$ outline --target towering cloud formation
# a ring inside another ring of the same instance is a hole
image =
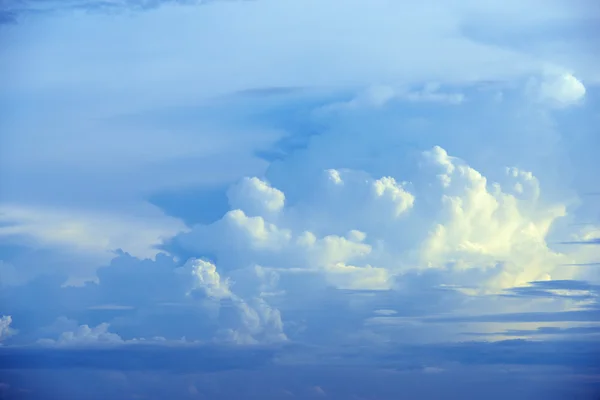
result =
[[[0,0],[0,26],[11,44],[0,48],[0,59],[9,61],[0,77],[0,307],[0,398],[53,395],[62,398],[314,398],[399,398],[481,397],[474,382],[499,398],[511,398],[457,363],[497,364],[501,388],[516,388],[523,398],[548,398],[546,394],[524,391],[523,370],[506,374],[505,365],[544,363],[569,367],[563,382],[598,373],[591,339],[581,346],[572,337],[598,337],[598,208],[581,194],[597,190],[599,124],[596,103],[598,55],[582,50],[600,14],[581,2],[534,0],[425,0],[418,2],[379,0],[269,0],[247,1],[169,0]],[[534,366],[527,379],[560,397],[550,384],[559,380]],[[507,338],[540,338],[540,342],[472,343]],[[151,370],[150,379],[139,380],[139,369]],[[180,390],[168,391],[168,381],[179,381]],[[107,380],[97,379],[95,368],[107,371]],[[464,380],[458,393],[446,389]],[[54,379],[64,367],[66,380]]]
[[[219,303],[217,312],[226,318],[221,320],[221,328],[217,338],[242,344],[265,343],[279,342],[287,340],[283,330],[283,325],[279,311],[272,308],[262,298],[255,298],[248,302],[232,292],[229,286],[229,281],[220,277],[215,265],[205,260],[191,259],[176,272],[186,275],[191,275],[188,296],[202,296]],[[234,315],[228,315],[232,310]]]
[[[403,181],[401,169],[397,175],[374,178],[362,171],[329,169],[316,176],[307,185],[296,188],[297,198],[288,203],[283,192],[258,178],[244,179],[229,191],[231,209],[221,220],[209,225],[199,225],[178,237],[177,242],[194,253],[212,255],[221,269],[231,271],[258,265],[281,274],[306,273],[321,275],[327,283],[341,289],[390,289],[405,273],[426,269],[440,271],[446,284],[475,286],[492,291],[564,275],[556,267],[568,257],[548,249],[546,237],[553,222],[565,214],[565,206],[545,204],[540,198],[539,182],[531,173],[508,167],[502,183],[491,182],[463,161],[449,155],[439,146],[422,153],[417,162],[414,181]],[[219,292],[227,291],[217,278],[212,287],[219,287]]]

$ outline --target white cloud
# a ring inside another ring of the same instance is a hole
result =
[[[475,285],[487,290],[497,290],[555,276],[569,276],[558,267],[568,256],[551,250],[545,241],[554,220],[565,215],[565,206],[546,204],[540,197],[539,183],[531,173],[514,168],[507,168],[503,184],[491,183],[477,171],[437,146],[421,155],[415,181],[399,184],[393,176],[374,180],[365,172],[328,170],[322,178],[301,189],[300,195],[293,204],[283,205],[284,193],[263,183],[265,198],[271,198],[265,193],[277,193],[281,206],[275,215],[265,208],[262,215],[249,217],[241,210],[233,210],[212,225],[197,226],[177,238],[180,243],[194,252],[214,254],[226,271],[257,265],[273,267],[280,271],[299,268],[320,273],[332,285],[341,289],[386,289],[392,287],[394,280],[413,270],[431,269],[454,272],[445,276],[446,284]],[[250,193],[248,201],[256,201],[256,195]]]
[[[487,307],[494,312],[540,306],[541,302],[489,300],[503,289],[535,280],[579,278],[578,271],[563,264],[593,261],[594,249],[552,248],[547,237],[571,204],[563,193],[572,178],[585,181],[585,171],[595,171],[596,157],[582,168],[577,157],[582,146],[593,156],[592,141],[574,125],[596,126],[586,116],[565,126],[553,119],[555,109],[581,104],[592,89],[588,64],[577,58],[542,56],[500,39],[508,34],[557,31],[580,22],[581,12],[561,3],[448,1],[429,0],[413,6],[389,1],[294,1],[263,0],[255,2],[222,2],[199,8],[165,7],[135,16],[65,13],[41,16],[9,28],[13,44],[0,50],[3,59],[18,60],[0,80],[5,88],[0,101],[10,105],[0,169],[8,197],[0,206],[0,240],[24,239],[26,244],[63,255],[4,261],[0,266],[1,285],[20,285],[43,272],[65,272],[88,278],[120,248],[135,257],[117,255],[112,264],[97,271],[99,284],[67,291],[89,312],[132,313],[93,327],[83,325],[67,329],[57,343],[124,343],[132,330],[157,327],[171,333],[192,321],[197,336],[246,344],[284,341],[293,336],[315,341],[351,331],[368,340],[381,340],[388,332],[364,332],[363,321],[377,309],[384,316],[464,311]],[[216,206],[191,201],[163,212],[146,205],[147,198],[167,190],[232,183],[227,194],[229,211],[190,227],[164,213],[183,215]],[[404,335],[441,339],[448,332],[404,321]],[[253,155],[276,143],[282,158],[269,164]],[[298,96],[264,95],[282,87],[300,87]],[[573,303],[543,300],[542,308],[573,308]],[[259,88],[254,92],[208,100],[210,96]],[[162,246],[178,257],[157,257],[157,247]],[[464,299],[479,294],[477,303]]]
[[[484,9],[474,2],[431,1],[410,7],[377,0],[366,10],[361,1],[289,2],[266,1],[252,2],[220,2],[207,7],[164,7],[134,16],[57,12],[9,28],[16,45],[1,49],[3,58],[13,61],[10,74],[4,75],[5,101],[24,111],[7,114],[7,151],[2,153],[2,181],[19,208],[10,210],[29,221],[15,229],[50,242],[66,241],[89,252],[119,247],[142,257],[150,256],[159,237],[170,235],[182,228],[176,222],[155,214],[142,216],[149,224],[129,220],[122,225],[123,216],[141,204],[141,197],[158,190],[198,184],[231,182],[246,173],[262,175],[266,164],[252,156],[252,151],[268,146],[283,135],[276,129],[257,128],[246,119],[256,104],[240,106],[241,102],[201,102],[198,97],[266,87],[368,87],[350,101],[356,110],[381,107],[397,101],[460,103],[467,97],[461,90],[446,90],[447,84],[515,79],[551,70],[578,70],[568,65],[560,66],[515,50],[478,42],[464,33],[461,26],[499,14],[507,30],[525,25],[548,27],[560,22],[577,23],[580,12],[555,2],[534,13],[535,6],[492,2]],[[229,194],[233,209],[242,209],[247,216],[265,215],[263,207],[275,214],[285,206],[282,193],[271,192],[272,198],[261,197],[256,181],[243,182]],[[162,124],[138,124],[126,119],[119,124],[109,117],[176,104],[202,104],[200,113],[177,111],[157,118]],[[536,90],[543,96],[571,104],[581,91],[571,74],[545,79]],[[98,211],[95,207],[125,201],[133,203],[133,207]],[[240,203],[240,191],[257,191]],[[348,165],[331,165],[336,169],[363,169]],[[74,208],[84,210],[85,217],[66,210]],[[31,65],[33,69],[12,68],[19,63]],[[102,231],[83,229],[81,225],[102,227]],[[195,39],[208,37],[218,38],[219,43]],[[19,202],[24,198],[36,206],[26,207]],[[353,145],[339,142],[340,152]],[[134,227],[135,234],[125,231],[124,225]],[[41,100],[51,91],[53,101]],[[291,192],[279,185],[278,189],[291,196]],[[90,123],[102,117],[103,124]],[[379,139],[381,147],[391,144]],[[386,171],[372,176],[385,177]],[[61,214],[51,218],[43,214]]]
[[[192,259],[188,261],[185,266],[180,269],[180,273],[189,272],[192,276],[192,290],[188,292],[188,296],[195,290],[202,290],[206,296],[217,299],[230,298],[232,294],[229,288],[229,282],[226,280],[222,280],[219,274],[216,270],[216,266],[208,261]]]
[[[153,257],[157,251],[153,247],[169,237],[185,229],[184,225],[176,219],[167,217],[154,207],[150,206],[142,207],[135,212],[128,212],[123,215],[79,213],[73,210],[3,205],[0,209],[0,221],[4,223],[0,228],[0,236],[6,237],[21,235],[27,235],[33,238],[42,246],[61,246],[70,247],[76,250],[98,253],[108,253],[120,248],[139,257]]]
[[[570,73],[548,73],[540,79],[532,78],[528,84],[528,91],[533,95],[536,100],[546,103],[553,107],[562,108],[580,104],[586,95],[586,89],[583,83]]]
[[[109,331],[110,323],[101,323],[94,327],[91,327],[86,324],[80,325],[73,330],[65,331],[60,334],[57,339],[50,339],[46,338],[37,340],[37,343],[41,345],[66,347],[77,346],[82,347],[105,346],[110,346],[128,344],[138,344],[161,343],[167,342],[165,338],[161,337],[155,337],[150,339],[142,338],[137,338],[126,340],[117,334]],[[55,324],[66,325],[76,324],[76,322],[63,317],[58,319]],[[182,340],[178,343],[184,343],[186,340]]]
[[[52,249],[56,252],[66,252],[72,260],[64,265],[61,272],[82,279],[93,277],[97,267],[110,261],[114,256],[114,251],[120,249],[140,258],[153,258],[159,251],[155,246],[185,229],[185,225],[177,219],[165,216],[161,211],[152,206],[142,205],[136,209],[118,214],[107,212],[81,211],[47,207],[15,205],[0,205],[0,239],[8,241],[25,237],[27,245],[39,249]],[[27,266],[27,270],[14,270],[8,263],[1,266],[3,282],[21,283],[43,272],[43,269]],[[82,262],[85,265],[74,265]]]
[[[17,333],[16,332],[16,331],[9,326],[12,324],[12,318],[10,315],[8,316],[3,315],[0,319],[0,346],[2,341],[11,336]]]
[[[320,115],[339,112],[355,112],[367,109],[374,109],[381,108],[394,101],[407,101],[411,103],[437,103],[455,105],[461,104],[465,99],[465,95],[457,92],[450,92],[440,86],[442,85],[431,82],[418,89],[409,87],[401,87],[397,88],[389,85],[372,85],[361,91],[354,97],[351,100],[339,102],[327,105],[317,111]]]
[[[245,178],[231,187],[228,193],[229,201],[230,206],[234,209],[240,209],[250,216],[262,215],[270,213],[275,213],[279,211],[284,207],[285,197],[283,193],[264,182],[254,177],[255,178]]]
[[[109,332],[108,333],[109,323],[102,323],[94,327],[90,327],[87,325],[81,325],[74,331],[63,332],[55,343],[59,345],[79,345],[102,344],[109,344],[122,343],[123,341],[119,335]],[[40,343],[53,343],[46,340]]]
[[[37,73],[15,70],[6,88],[36,91],[51,86],[62,86],[72,91],[77,87],[93,87],[96,94],[101,86],[103,93],[127,93],[119,104],[131,100],[132,104],[156,103],[208,94],[223,93],[252,87],[353,85],[379,81],[423,81],[428,80],[463,81],[502,79],[536,71],[544,67],[544,61],[519,51],[473,40],[460,30],[465,23],[494,20],[494,24],[511,33],[523,26],[548,28],[563,23],[576,24],[583,13],[559,2],[537,6],[530,2],[524,6],[497,1],[487,2],[484,10],[476,2],[431,1],[410,5],[374,0],[367,9],[361,1],[290,1],[283,3],[271,0],[257,2],[219,2],[208,7],[186,8],[167,6],[130,18],[124,15],[111,15],[60,13],[42,23],[24,22],[14,29],[18,32],[16,46],[4,50],[6,59],[40,59],[45,68]],[[65,66],[77,65],[76,73],[67,74]],[[96,57],[75,58],[74,54],[88,54]],[[131,37],[126,43],[115,39],[123,36]],[[201,40],[206,37],[219,38],[217,42]],[[61,57],[55,57],[52,50],[59,48]],[[159,87],[156,95],[148,86]],[[154,43],[151,52],[147,43]],[[126,59],[117,56],[129,53]]]
[[[191,275],[191,288],[188,292],[188,296],[194,296],[196,291],[200,291],[202,295],[218,302],[219,313],[227,313],[230,306],[235,312],[234,320],[228,319],[220,323],[220,329],[216,339],[230,341],[240,344],[268,343],[286,341],[287,338],[283,331],[283,325],[279,310],[272,308],[264,299],[256,298],[245,300],[231,291],[229,280],[221,278],[215,265],[207,260],[191,259],[182,267],[177,269],[177,273]]]

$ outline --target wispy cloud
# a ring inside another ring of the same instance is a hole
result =
[[[18,22],[19,18],[31,15],[65,11],[81,11],[100,12],[139,11],[154,9],[163,5],[197,5],[206,4],[217,0],[47,0],[5,0],[0,3],[0,23],[13,23]]]

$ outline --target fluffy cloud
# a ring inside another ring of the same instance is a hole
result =
[[[527,89],[538,101],[544,102],[554,107],[560,108],[564,108],[575,105],[580,104],[585,96],[586,89],[583,83],[570,73],[550,73],[539,79],[534,79],[530,80]]]
[[[0,240],[37,249],[23,254],[4,248],[0,268],[2,312],[13,316],[23,342],[51,335],[59,345],[129,344],[141,337],[164,336],[168,342],[185,335],[193,340],[247,344],[294,342],[333,344],[456,340],[466,331],[488,335],[527,330],[521,327],[480,326],[501,321],[534,323],[595,316],[590,293],[541,293],[540,283],[581,277],[577,264],[594,262],[596,246],[552,246],[552,235],[563,240],[572,230],[563,219],[576,201],[564,190],[594,181],[596,132],[585,133],[580,126],[597,126],[581,105],[593,100],[593,80],[582,59],[540,58],[501,38],[538,29],[558,34],[580,22],[581,12],[558,4],[492,2],[483,7],[475,2],[428,1],[413,7],[375,0],[366,9],[361,1],[268,1],[222,2],[207,7],[182,9],[171,5],[130,17],[92,13],[65,13],[65,8],[95,8],[101,2],[44,2],[45,9],[60,9],[49,17],[43,13],[10,28],[16,44],[2,49],[3,58],[31,65],[33,69],[12,68],[0,101],[12,105],[5,123],[9,139],[2,157],[2,179],[11,203],[0,203]],[[43,336],[38,328],[63,314],[79,321]],[[596,243],[595,227],[568,237],[577,242]],[[96,280],[77,287],[61,287],[65,277],[91,278],[95,271]],[[198,99],[202,96],[228,94],[215,100]],[[197,38],[218,37],[218,44]],[[147,207],[148,198],[163,209]],[[448,321],[431,318],[446,313]]]
[[[109,331],[110,327],[109,323],[104,322],[94,326],[90,326],[86,324],[78,325],[76,321],[61,317],[56,320],[53,329],[62,326],[74,326],[72,330],[67,330],[60,333],[56,339],[44,338],[38,340],[37,343],[44,346],[73,347],[79,347],[83,348],[94,347],[119,346],[125,345],[138,344],[192,343],[194,342],[187,342],[185,338],[175,341],[167,341],[164,337],[158,336],[151,338],[140,338],[124,339],[119,335]]]
[[[434,86],[415,91],[414,99],[400,91],[368,90],[373,101],[349,103],[335,99],[326,104],[347,104],[338,108],[314,104],[305,124],[322,129],[318,135],[308,137],[300,147],[282,148],[282,157],[272,162],[264,174],[242,178],[222,192],[229,210],[213,221],[189,226],[175,225],[182,232],[160,244],[161,254],[149,259],[160,250],[152,246],[163,241],[151,225],[115,218],[80,219],[72,235],[52,235],[51,225],[61,226],[62,218],[41,224],[21,212],[21,226],[32,227],[20,233],[40,232],[36,239],[45,245],[77,246],[87,252],[102,252],[118,245],[112,241],[96,242],[85,238],[119,236],[133,254],[118,253],[108,265],[97,270],[97,282],[74,288],[47,288],[54,280],[42,287],[51,299],[44,318],[78,314],[86,316],[78,326],[65,329],[76,343],[81,337],[115,338],[104,323],[125,342],[141,337],[163,336],[171,341],[184,335],[194,340],[255,344],[300,341],[321,343],[448,340],[460,339],[465,327],[433,328],[419,319],[443,312],[472,314],[532,311],[568,312],[584,305],[581,299],[569,297],[507,299],[505,289],[533,282],[577,277],[577,270],[563,265],[591,261],[593,250],[549,246],[549,236],[565,214],[568,203],[551,191],[554,182],[538,162],[557,148],[534,146],[540,140],[551,142],[557,132],[546,129],[547,105],[526,99],[510,100],[520,91],[504,91],[508,100],[500,102],[480,87],[464,88],[467,98],[461,105],[448,103],[435,96],[455,92]],[[12,287],[4,297],[17,299],[5,311],[22,324],[32,293],[40,292],[40,280],[23,288]],[[1,278],[16,281],[12,275],[24,263],[11,260],[3,269]],[[539,112],[522,124],[514,110],[521,106]],[[499,329],[479,326],[468,331],[479,331],[485,336]],[[104,227],[116,224],[127,228],[104,235]],[[144,232],[144,247],[138,247],[137,230]],[[377,309],[398,314],[377,317]],[[530,170],[543,172],[540,180]],[[5,224],[5,233],[15,228]],[[521,145],[510,151],[505,146]],[[468,301],[477,294],[478,302]]]
[[[231,187],[228,193],[229,201],[230,206],[235,209],[243,209],[250,216],[264,215],[266,213],[275,213],[279,211],[284,207],[285,197],[281,191],[271,187],[267,183],[255,178],[245,178]]]
[[[12,317],[10,316],[4,316],[0,317],[0,342],[3,340],[16,333],[16,331],[12,329],[11,328],[10,326],[12,322]]]
[[[279,310],[271,308],[264,299],[256,298],[247,301],[230,291],[230,282],[226,279],[222,279],[216,269],[216,265],[204,260],[192,259],[176,271],[181,274],[191,275],[190,288],[187,292],[188,296],[193,296],[199,291],[201,295],[218,302],[219,306],[218,312],[223,319],[219,325],[221,327],[216,338],[241,344],[268,343],[278,342],[287,340],[286,336],[283,331],[283,325]],[[234,315],[228,315],[232,310]]]
[[[70,345],[84,345],[107,344],[118,344],[123,342],[122,338],[116,334],[108,331],[109,327],[109,323],[102,323],[95,327],[90,327],[87,325],[81,325],[74,331],[63,332],[56,341],[51,339],[40,340],[40,343],[45,344]]]
[[[284,273],[301,270],[320,274],[332,285],[340,289],[387,289],[393,287],[394,280],[414,270],[433,269],[446,274],[447,284],[476,285],[484,289],[495,290],[524,284],[530,281],[550,279],[553,274],[564,275],[557,266],[569,258],[548,248],[546,238],[553,222],[566,213],[564,205],[547,205],[540,197],[540,184],[531,173],[508,167],[502,183],[491,183],[477,171],[461,160],[451,156],[442,148],[436,147],[422,153],[416,165],[418,181],[403,181],[403,176],[372,178],[367,172],[328,169],[298,192],[300,196],[290,203],[286,202],[282,191],[257,178],[243,180],[246,197],[237,189],[231,204],[240,207],[230,211],[220,220],[210,225],[200,225],[177,237],[176,241],[193,252],[213,255],[221,266],[228,271],[260,265]],[[272,208],[273,198],[278,206]]]

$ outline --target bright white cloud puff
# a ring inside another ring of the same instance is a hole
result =
[[[565,108],[576,105],[581,104],[586,94],[586,89],[583,83],[570,73],[552,73],[545,76],[541,79],[534,79],[530,80],[528,88],[530,92],[538,101],[545,102],[554,107],[561,108]]]
[[[0,319],[0,342],[3,340],[16,333],[10,326],[12,322],[12,320],[11,316],[2,316]]]
[[[327,170],[301,191],[304,195],[286,206],[284,193],[258,178],[245,179],[234,188],[244,185],[246,199],[237,190],[230,204],[237,207],[213,224],[197,226],[176,238],[179,244],[198,254],[213,254],[220,268],[229,271],[254,265],[275,269],[280,272],[304,270],[322,274],[329,283],[340,289],[388,289],[394,287],[394,280],[411,271],[424,269],[455,270],[456,274],[448,284],[478,285],[485,289],[496,290],[524,284],[536,280],[565,277],[559,266],[569,258],[548,248],[546,238],[553,222],[566,214],[564,205],[546,204],[540,198],[539,182],[531,173],[508,167],[503,184],[490,182],[477,171],[439,147],[423,152],[419,162],[419,180],[414,182],[398,181],[402,176],[373,178],[364,172],[349,170]]]

